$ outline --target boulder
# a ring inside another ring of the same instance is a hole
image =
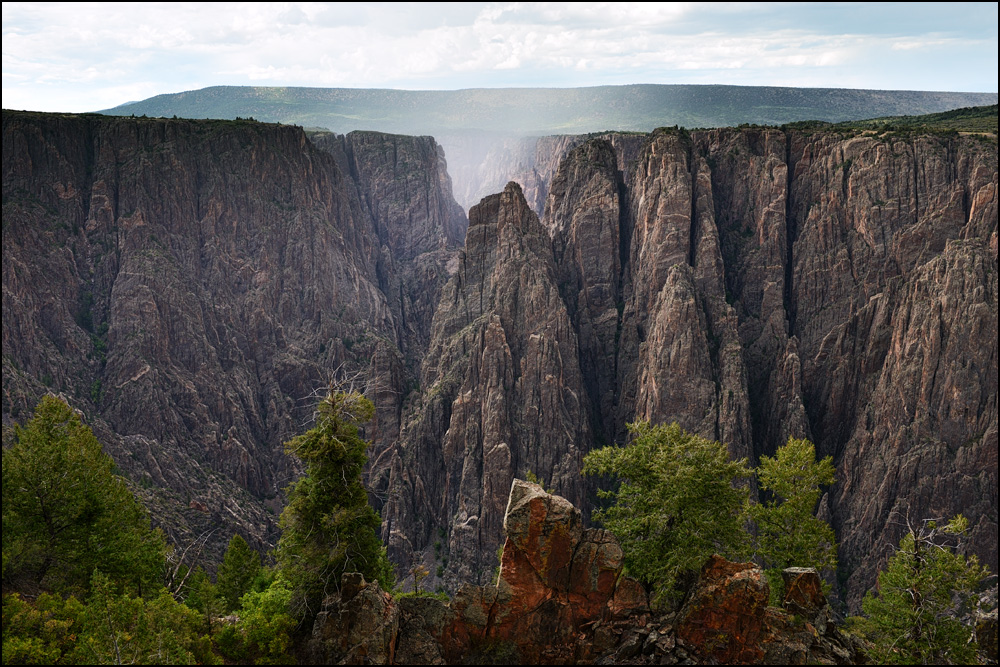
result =
[[[770,588],[763,571],[752,563],[734,563],[714,554],[703,567],[696,586],[681,611],[677,634],[684,641],[701,648],[703,653],[721,663],[755,663],[765,655],[759,644],[763,634],[764,616],[770,592]]]
[[[382,591],[377,581],[366,582],[360,573],[345,573],[341,580],[341,592],[326,599],[314,623],[309,649],[311,660],[316,664],[389,664],[393,662],[399,628],[400,610],[391,595]]]
[[[830,608],[822,588],[822,580],[816,568],[807,568],[793,567],[782,570],[782,574],[785,590],[783,606],[788,613],[802,617],[816,627],[817,631],[822,634],[826,632],[827,623],[831,616]]]

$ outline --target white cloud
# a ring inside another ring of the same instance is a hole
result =
[[[577,85],[646,82],[752,83],[778,85],[853,86],[892,88],[953,89],[960,84],[946,59],[981,62],[979,69],[960,66],[981,90],[996,91],[997,49],[995,17],[991,35],[983,39],[980,20],[976,39],[943,32],[937,20],[922,29],[885,37],[883,23],[842,30],[828,16],[841,17],[827,5],[801,5],[670,3],[497,3],[483,4],[255,3],[247,4],[177,3],[61,4],[4,2],[3,7],[3,105],[11,99],[49,99],[64,85],[63,107],[90,110],[127,101],[103,102],[113,95],[177,91],[217,84],[432,88],[503,85]],[[898,8],[866,5],[863,11],[898,15]]]

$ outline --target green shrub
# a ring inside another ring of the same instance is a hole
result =
[[[695,572],[714,552],[734,560],[746,556],[749,549],[749,537],[744,528],[748,489],[738,483],[751,475],[745,460],[731,461],[725,446],[683,431],[678,424],[651,426],[648,422],[628,425],[635,439],[626,447],[607,447],[592,451],[584,458],[584,474],[613,475],[621,482],[617,490],[599,492],[599,496],[615,501],[609,508],[594,511],[594,516],[616,535],[625,553],[626,571],[652,589],[654,604],[661,605],[675,601],[681,596],[676,586],[680,579]]]

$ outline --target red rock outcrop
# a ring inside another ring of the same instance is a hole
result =
[[[502,650],[523,663],[567,664],[595,659],[602,644],[590,641],[592,625],[649,613],[645,592],[638,583],[622,575],[623,553],[616,540],[604,530],[583,530],[581,512],[563,497],[548,494],[538,485],[515,479],[511,486],[504,523],[507,535],[497,583],[485,586],[464,584],[448,605],[433,598],[404,598],[395,603],[379,591],[376,583],[362,585],[368,596],[355,595],[356,583],[346,587],[349,592],[328,599],[313,631],[313,657],[318,661],[354,660],[359,656],[379,656],[402,663],[401,658],[459,663],[478,653]],[[344,575],[347,583],[354,582],[359,575]]]
[[[759,662],[764,653],[760,646],[764,633],[764,618],[769,596],[769,586],[762,570],[750,563],[733,563],[714,555],[703,567],[698,584],[682,610],[677,630],[678,637],[693,645],[705,647],[707,653],[723,664],[750,664]]]
[[[586,647],[579,644],[584,627],[598,621],[649,609],[645,593],[634,581],[622,576],[623,552],[612,535],[602,530],[583,530],[580,511],[563,498],[545,493],[540,486],[515,479],[512,486],[504,525],[507,536],[500,567],[497,602],[490,611],[491,622],[485,637],[494,641],[517,644],[520,658],[527,662],[573,662],[588,658]]]
[[[529,664],[678,664],[757,664],[853,664],[859,658],[856,649],[828,620],[829,609],[816,570],[786,570],[786,610],[767,607],[769,587],[763,572],[751,563],[731,563],[715,555],[707,561],[681,612],[662,615],[650,611],[643,587],[622,573],[623,553],[615,538],[603,530],[583,530],[581,512],[563,498],[545,493],[540,486],[515,479],[512,485],[504,522],[507,535],[497,583],[486,586],[464,585],[449,603],[430,597],[405,597],[394,600],[379,590],[377,583],[365,584],[358,574],[344,574],[341,593],[328,599],[315,623],[310,648],[313,662],[325,664],[466,664],[478,661]]]

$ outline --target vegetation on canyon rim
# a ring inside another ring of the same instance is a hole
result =
[[[816,461],[814,445],[807,440],[791,438],[773,457],[763,457],[757,470],[750,470],[745,459],[731,461],[725,446],[683,431],[676,423],[669,425],[631,424],[634,440],[626,447],[607,447],[591,452],[585,459],[584,474],[614,475],[621,483],[617,490],[599,492],[603,498],[614,499],[614,504],[593,514],[619,538],[625,552],[627,572],[652,588],[654,603],[676,602],[683,594],[684,582],[714,553],[735,560],[753,557],[764,565],[772,591],[772,600],[781,600],[783,585],[780,570],[791,566],[814,567],[822,572],[836,569],[836,545],[830,525],[813,515],[822,489],[835,481],[831,457]],[[770,496],[762,504],[751,502],[747,481],[756,473],[759,487]],[[746,530],[750,518],[758,529],[753,533]]]
[[[42,399],[28,424],[4,431],[3,468],[3,660],[5,664],[180,663],[220,664],[224,659],[269,664],[292,661],[298,632],[307,632],[324,596],[335,590],[344,571],[360,571],[389,590],[393,582],[392,568],[376,532],[379,522],[360,481],[367,446],[357,427],[372,417],[373,404],[358,393],[332,391],[317,408],[316,426],[285,444],[288,451],[306,462],[309,474],[291,486],[274,567],[262,567],[259,556],[239,535],[232,538],[214,584],[202,568],[191,571],[181,562],[167,568],[168,544],[121,480],[90,429],[68,405],[50,395]],[[617,476],[618,488],[602,494],[615,502],[594,514],[621,540],[628,571],[650,587],[654,603],[675,603],[704,560],[714,552],[730,558],[753,558],[764,565],[774,591],[781,589],[780,569],[794,565],[829,570],[837,565],[831,527],[813,515],[822,487],[834,482],[830,458],[817,461],[812,443],[794,438],[752,471],[744,460],[731,461],[724,446],[683,431],[679,426],[636,423],[629,446],[597,449],[586,457],[584,473]],[[879,581],[878,593],[869,593],[864,602],[866,616],[851,626],[875,642],[871,657],[880,663],[968,662],[977,656],[970,629],[955,618],[975,603],[974,591],[989,570],[960,554],[960,538],[968,524],[961,516],[943,526],[931,521],[909,530]],[[747,481],[755,474],[765,501],[752,504]],[[222,614],[237,611],[237,623],[219,623]],[[746,531],[748,518],[757,526],[753,533]]]
[[[854,626],[873,641],[873,659],[880,664],[968,664],[976,661],[976,643],[969,641],[969,629],[958,620],[961,616],[975,613],[976,589],[989,572],[974,555],[967,558],[959,554],[962,539],[968,527],[968,521],[960,515],[943,525],[929,519],[918,526],[909,524],[896,552],[878,578],[878,589],[866,595],[862,606],[865,616],[855,618]]]

